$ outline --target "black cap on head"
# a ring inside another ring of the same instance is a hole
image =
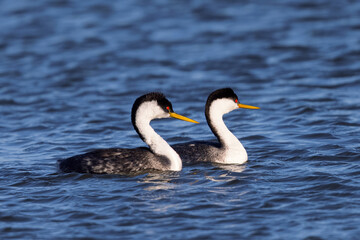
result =
[[[207,101],[206,105],[209,106],[211,102],[212,102],[217,99],[226,98],[233,99],[234,101],[239,98],[237,96],[231,88],[222,88],[224,89],[219,89],[211,93],[208,98]]]
[[[140,133],[139,132],[135,124],[135,122],[136,112],[140,105],[145,102],[156,101],[157,101],[158,105],[165,111],[163,112],[174,112],[172,106],[171,102],[167,99],[166,98],[163,93],[157,92],[152,92],[141,96],[136,99],[133,105],[132,110],[131,117],[132,123],[137,133],[138,133],[142,140],[144,140]]]

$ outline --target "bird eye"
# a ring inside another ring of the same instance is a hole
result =
[[[170,107],[168,106],[165,108],[169,111],[170,111]]]
[[[235,103],[238,103],[238,99],[235,99]]]

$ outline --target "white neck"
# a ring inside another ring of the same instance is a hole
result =
[[[180,157],[170,145],[158,134],[155,131],[150,125],[150,120],[157,118],[162,118],[169,117],[167,113],[166,113],[158,107],[155,101],[151,102],[146,102],[141,105],[137,111],[135,123],[145,142],[149,147],[153,153],[157,155],[164,156],[169,159],[170,163],[169,170],[174,171],[180,171],[182,168],[182,162]]]
[[[229,112],[238,108],[235,102],[227,99],[218,99],[211,103],[209,110],[209,119],[208,123],[210,124],[214,134],[216,135],[221,144],[222,148],[224,148],[226,152],[226,155],[223,160],[223,163],[234,164],[241,164],[247,161],[247,153],[245,149],[241,143],[235,135],[228,129],[223,120],[223,115]]]

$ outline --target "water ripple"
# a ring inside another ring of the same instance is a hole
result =
[[[141,0],[116,2],[59,0],[30,2],[5,0],[0,2],[0,51],[0,143],[0,205],[0,235],[2,239],[74,238],[85,239],[112,239],[120,237],[127,239],[202,239],[357,239],[359,212],[359,167],[357,163],[360,155],[359,129],[359,74],[360,4],[355,1],[344,3],[319,0],[257,2],[251,1],[189,1],[169,3],[157,0],[149,4]],[[145,146],[133,130],[130,120],[131,103],[140,95],[152,91],[163,91],[173,103],[175,110],[202,123],[196,126],[178,122],[154,121],[152,126],[171,144],[196,140],[216,140],[205,122],[204,105],[209,92],[221,87],[233,87],[241,102],[262,107],[259,111],[237,110],[224,117],[226,123],[247,149],[249,161],[242,166],[207,164],[187,166],[180,173],[156,173],[125,177],[114,175],[96,175],[58,172],[56,160],[96,148]]]

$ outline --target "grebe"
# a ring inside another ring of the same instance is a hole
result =
[[[239,103],[237,96],[231,88],[223,88],[215,91],[210,94],[207,100],[205,108],[205,113],[207,122],[211,130],[217,138],[219,142],[217,143],[201,142],[196,142],[177,144],[172,146],[180,156],[184,164],[200,162],[212,162],[226,164],[242,164],[246,162],[248,158],[246,150],[238,139],[226,126],[223,120],[223,115],[238,108],[259,109],[258,107],[243,104]]]
[[[99,174],[126,174],[143,173],[151,171],[180,171],[182,168],[182,162],[179,156],[167,142],[159,135],[158,135],[150,125],[150,121],[154,119],[165,118],[174,118],[194,123],[199,123],[193,120],[175,113],[169,100],[161,93],[154,92],[142,96],[136,99],[132,108],[131,118],[133,126],[140,137],[150,148],[145,148],[125,149],[119,148],[101,149],[75,156],[59,161],[59,168],[64,172],[94,173]]]

